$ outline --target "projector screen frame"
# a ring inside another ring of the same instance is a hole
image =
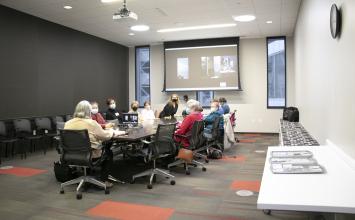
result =
[[[163,47],[164,53],[164,83],[162,92],[180,92],[203,91],[243,91],[240,80],[240,64],[239,59],[240,37],[227,37],[225,38],[218,38],[200,39],[190,40],[176,41],[172,41],[164,42],[164,49]],[[238,82],[239,88],[231,87],[227,87],[223,88],[219,87],[201,88],[195,88],[173,89],[167,89],[166,86],[166,49],[173,48],[195,47],[216,46],[231,45],[233,44],[237,44],[237,60]]]

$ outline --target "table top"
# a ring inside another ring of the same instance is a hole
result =
[[[332,146],[313,146],[269,147],[268,149],[257,205],[258,209],[276,210],[314,211],[319,212],[346,213],[355,213],[355,172],[344,159]],[[280,150],[308,150],[312,152],[314,157],[325,169],[325,174],[273,174],[270,168],[269,160],[271,155],[271,151],[278,151]]]

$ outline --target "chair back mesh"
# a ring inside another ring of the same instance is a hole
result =
[[[63,152],[61,157],[62,161],[70,165],[75,165],[90,166],[91,162],[92,150],[88,132],[88,130],[60,130],[61,145]]]
[[[169,124],[159,124],[156,132],[154,145],[152,149],[152,154],[156,156],[162,154],[171,154],[175,153],[176,149],[173,137],[175,131],[176,125],[175,123],[171,123]]]
[[[15,119],[13,122],[15,129],[17,133],[19,132],[32,133],[31,124],[29,120],[27,119]]]
[[[204,125],[204,121],[195,121],[192,128],[191,132],[191,136],[189,140],[190,144],[190,147],[194,149],[199,147],[202,143],[203,139],[200,137],[203,137]]]
[[[71,115],[66,115],[65,117],[66,121],[68,121],[72,119],[74,117]]]
[[[37,118],[36,117],[35,122],[37,129],[42,130],[52,130],[51,122],[49,118]]]
[[[219,130],[220,123],[222,119],[222,117],[216,117],[212,125],[211,133],[212,137],[212,139],[214,139],[218,138]]]
[[[1,121],[0,122],[0,136],[7,136],[7,132],[5,122]]]

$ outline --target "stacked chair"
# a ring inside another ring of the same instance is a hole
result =
[[[5,154],[6,158],[8,156],[8,152],[11,151],[11,156],[13,157],[15,153],[15,144],[16,144],[18,139],[13,137],[12,134],[11,136],[7,130],[7,129],[6,125],[4,121],[0,121],[0,165],[1,163],[1,155],[3,151],[3,146],[5,149]]]

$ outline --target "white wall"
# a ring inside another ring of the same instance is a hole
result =
[[[354,41],[355,37],[355,0],[304,0],[300,10],[295,32],[295,101],[300,110],[300,119],[302,123],[311,134],[323,144],[327,138],[341,148],[351,157],[355,158],[355,80],[355,61],[354,57],[355,45]],[[329,15],[332,2],[341,7],[343,20],[342,33],[340,39],[332,39],[329,26]]]
[[[232,110],[237,109],[237,127],[236,131],[243,132],[278,132],[278,122],[282,114],[282,110],[272,109],[267,109],[266,104],[267,88],[266,82],[267,78],[266,67],[266,38],[260,38],[256,39],[240,39],[240,61],[241,83],[243,91],[216,92],[215,97],[225,96]],[[164,64],[163,45],[151,45],[151,100],[153,109],[161,109],[167,101],[169,94],[162,93],[164,74]],[[294,73],[293,56],[293,38],[287,38],[287,92],[287,103],[292,105],[294,101],[293,90],[293,84],[288,82],[293,82]],[[135,100],[135,79],[134,56],[134,48],[130,48],[130,101]],[[187,93],[190,98],[195,98],[195,92]],[[185,92],[178,94],[182,96]]]

